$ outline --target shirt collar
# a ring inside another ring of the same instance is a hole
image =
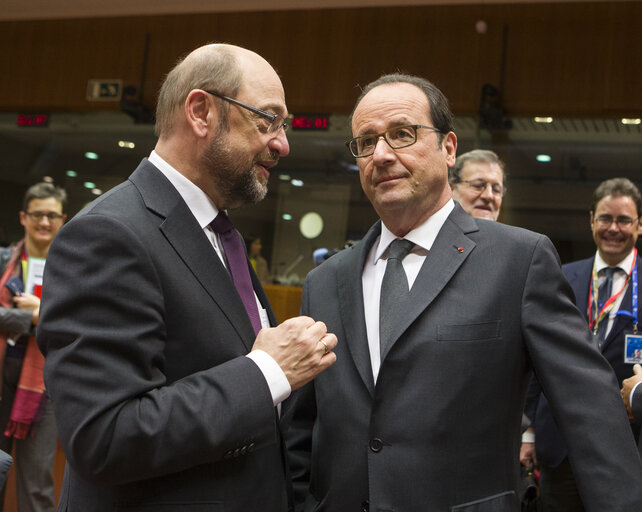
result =
[[[161,157],[153,150],[149,157],[149,161],[153,164],[160,170],[176,189],[196,219],[202,229],[206,228],[218,214],[218,209],[204,191],[174,168]]]
[[[618,267],[628,274],[629,270],[632,268],[634,256],[634,251],[632,250],[627,256],[615,266]],[[598,273],[605,268],[610,267],[601,257],[598,250],[595,257],[595,268]]]
[[[447,218],[455,207],[454,201],[451,198],[441,209],[436,212],[423,223],[419,226],[408,233],[404,238],[412,242],[427,252],[430,250],[439,232]],[[398,238],[382,223],[382,228],[378,246],[374,254],[374,258],[373,265],[382,256],[392,241]]]

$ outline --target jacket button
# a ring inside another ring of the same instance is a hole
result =
[[[379,438],[375,438],[371,440],[369,445],[371,450],[376,453],[381,451],[383,447],[383,443]]]
[[[369,501],[363,501],[361,505],[361,512],[369,512]]]

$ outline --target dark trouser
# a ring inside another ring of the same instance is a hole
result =
[[[584,506],[580,497],[574,478],[571,466],[567,457],[555,468],[540,465],[540,490],[543,507],[543,512],[584,512]]]
[[[57,444],[57,434],[53,406],[48,399],[44,408],[40,422],[34,425],[29,435],[23,440],[12,439],[3,435],[10,413],[13,402],[22,365],[22,360],[8,356],[5,361],[3,377],[3,398],[0,402],[0,448],[9,453],[15,448],[14,466],[16,473],[18,508],[19,512],[53,512],[55,508],[55,501],[53,475],[53,465]],[[4,494],[4,487],[0,493],[0,512],[3,510]]]

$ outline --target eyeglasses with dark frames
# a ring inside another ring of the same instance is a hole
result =
[[[46,217],[50,223],[57,221],[63,218],[65,214],[61,214],[54,212],[31,211],[33,212],[24,212],[29,218],[36,222],[40,222]]]
[[[498,183],[491,183],[486,181],[482,179],[476,179],[472,180],[462,180],[457,183],[465,183],[477,193],[482,193],[490,185],[493,195],[498,196],[504,196],[507,189],[502,184]]]
[[[255,114],[261,117],[270,123],[266,128],[266,132],[270,134],[275,133],[282,128],[286,132],[289,126],[283,116],[262,110],[221,94],[215,91],[205,90],[207,93],[246,109]]]
[[[380,138],[383,137],[387,144],[393,149],[400,149],[417,143],[417,130],[420,128],[427,129],[438,133],[442,133],[438,128],[425,125],[416,124],[408,125],[396,126],[378,134],[370,134],[362,135],[346,141],[347,146],[355,158],[361,158],[369,156],[373,154]]]
[[[626,216],[619,216],[614,218],[613,216],[607,214],[603,214],[596,217],[597,223],[602,227],[610,227],[614,221],[619,228],[629,228],[639,219]]]

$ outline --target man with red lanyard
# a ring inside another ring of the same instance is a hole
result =
[[[642,209],[642,198],[637,187],[627,178],[614,178],[602,182],[594,192],[594,200],[590,215],[590,223],[597,251],[593,257],[563,265],[563,272],[574,291],[578,308],[584,313],[597,345],[614,370],[619,384],[633,373],[637,347],[642,343],[642,337],[638,335],[638,299],[637,294],[639,270],[636,242],[641,231],[640,216]],[[544,512],[578,512],[584,510],[573,476],[565,441],[557,427],[552,412],[537,380],[533,377],[525,411],[533,426],[524,433],[520,461],[526,465],[531,459],[538,463],[540,470],[540,485]],[[640,427],[632,422],[633,435],[638,439]]]
[[[13,246],[0,249],[0,368],[2,372],[2,398],[0,402],[0,448],[10,454],[15,440],[15,452],[19,512],[53,512],[55,507],[53,476],[53,463],[57,442],[57,434],[53,409],[45,393],[42,371],[44,360],[35,342],[35,327],[38,321],[43,268],[51,242],[66,218],[62,208],[67,199],[65,191],[49,183],[38,183],[27,190],[19,217],[25,233],[24,238]],[[3,507],[4,492],[3,488],[0,497],[0,511]]]

